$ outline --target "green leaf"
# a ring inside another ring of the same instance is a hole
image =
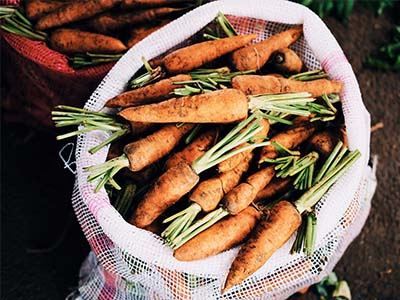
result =
[[[332,295],[334,300],[341,300],[339,299],[347,300],[351,300],[351,292],[349,286],[347,282],[343,280],[339,281]]]

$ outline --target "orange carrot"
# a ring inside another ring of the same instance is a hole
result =
[[[257,203],[263,200],[267,200],[272,199],[287,192],[290,188],[293,180],[289,177],[285,178],[275,178],[268,184],[267,184],[265,188],[258,192],[254,200],[254,203]]]
[[[121,0],[76,0],[62,6],[56,10],[50,13],[39,19],[35,27],[38,30],[43,30],[59,26],[80,20],[86,19],[91,17],[99,13],[109,9],[121,2]]]
[[[314,150],[324,157],[328,157],[335,147],[339,141],[343,141],[343,147],[347,147],[347,136],[344,128],[331,127],[323,131],[315,133],[307,142],[306,147],[310,152]]]
[[[186,72],[199,67],[241,47],[247,44],[256,38],[257,36],[253,34],[245,35],[236,36],[198,43],[176,50],[166,56],[163,61],[164,65],[168,72],[175,74],[178,73]]]
[[[129,38],[126,43],[129,48],[133,47],[135,45],[142,40],[152,33],[156,31],[164,26],[170,22],[170,20],[166,20],[155,26],[153,24],[152,26],[146,25],[138,27],[134,27],[131,32]]]
[[[250,162],[253,156],[251,152],[246,155],[247,156],[242,157],[242,161],[236,166],[231,170],[224,173],[221,173],[216,176],[201,182],[191,194],[189,197],[190,201],[198,204],[204,212],[209,212],[215,209],[223,196],[229,192],[239,183],[242,176],[244,172],[246,172],[249,167]]]
[[[263,67],[270,57],[272,53],[280,49],[287,47],[293,43],[301,36],[302,32],[302,26],[297,26],[287,30],[276,34],[265,40],[234,51],[232,55],[232,62],[236,69],[240,71],[253,70],[258,70]]]
[[[256,209],[251,205],[237,215],[233,216],[229,216],[216,223],[190,240],[174,251],[174,257],[181,261],[192,261],[202,259],[217,254],[243,242],[253,229],[258,221],[261,217],[261,212]]]
[[[261,76],[263,75],[240,75],[232,78],[232,87],[242,91],[247,95],[268,94],[294,92],[307,92],[311,93],[312,97],[319,97],[326,93],[326,94],[335,93],[340,93],[343,87],[343,83],[334,80],[320,79],[309,81],[300,81],[287,79],[269,75]]]
[[[301,223],[301,215],[291,203],[286,201],[282,201],[273,206],[267,218],[265,215],[252,232],[249,238],[241,248],[230,268],[222,293],[244,280],[264,265],[267,260],[271,257],[273,253],[283,245],[297,229]]]
[[[122,12],[115,12],[105,13],[88,20],[85,24],[94,31],[101,33],[107,33],[116,32],[122,29],[130,26],[136,24],[143,23],[147,23],[158,19],[164,16],[181,11],[181,8],[159,7],[160,8],[155,8],[138,11],[120,13]]]
[[[158,102],[168,97],[169,94],[174,91],[175,88],[183,87],[183,85],[175,85],[174,82],[187,81],[192,79],[191,75],[181,74],[165,79],[161,80],[155,83],[120,94],[111,99],[106,102],[105,106],[110,107],[124,107],[135,106],[152,103]]]
[[[38,19],[51,12],[57,9],[66,3],[67,2],[63,1],[41,0],[27,0],[25,6],[25,12],[28,19],[33,21]]]
[[[235,215],[239,213],[244,209],[249,206],[259,192],[271,181],[275,174],[274,166],[269,166],[253,174],[246,179],[246,181],[241,183],[234,188],[226,195],[222,201],[224,207],[231,215]]]
[[[243,159],[245,157],[252,151],[250,150],[248,151],[242,152],[218,164],[218,172],[222,173],[227,172],[231,170],[237,166]],[[260,137],[254,141],[257,142],[255,143],[260,142],[266,138],[269,131],[270,126],[268,120],[263,119],[262,122],[263,126],[263,130],[256,136]],[[247,145],[249,144],[247,143],[240,145],[235,149],[238,149]]]
[[[143,6],[149,7],[160,6],[171,5],[177,3],[184,3],[189,2],[186,0],[123,0],[122,4],[121,5],[122,8],[135,8]]]
[[[72,29],[60,29],[53,31],[49,39],[49,43],[51,48],[62,53],[70,54],[73,53],[83,53],[87,52],[104,54],[111,53],[120,53],[126,50],[127,48],[121,41],[113,37]]]
[[[300,73],[304,67],[303,63],[299,56],[291,49],[287,48],[283,48],[273,53],[268,61],[266,66],[267,66],[269,70],[280,73],[287,74]]]
[[[284,147],[288,149],[293,149],[299,145],[312,135],[316,129],[321,124],[318,122],[310,122],[306,121],[289,128],[285,131],[280,132],[273,136],[270,141],[273,142],[273,141],[277,142]],[[261,155],[260,153],[259,163],[263,162],[265,158],[276,158],[279,154],[278,150],[272,143],[266,146],[261,149]]]
[[[155,184],[156,188],[151,189],[144,197],[137,207],[129,221],[132,224],[140,228],[143,228],[149,225],[169,207],[178,201],[181,197],[192,189],[196,185],[199,180],[198,174],[192,169],[190,165],[182,161],[181,163],[169,169],[157,179]]]
[[[170,157],[168,159],[165,163],[164,168],[168,169],[176,165],[180,162],[184,161],[190,164],[194,162],[198,158],[204,154],[215,142],[218,135],[218,130],[212,129],[203,133],[196,139],[181,151],[175,153]]]
[[[235,89],[224,89],[208,93],[171,99],[160,103],[146,105],[128,108],[121,111],[119,115],[130,121],[161,123],[183,122],[198,123],[230,123],[245,119],[247,116],[248,105],[246,96],[241,92]]]
[[[183,136],[193,128],[193,124],[185,124],[179,127],[174,124],[169,124],[152,134],[142,139],[129,144],[124,147],[124,152],[129,161],[129,167],[131,171],[139,171],[168,154],[178,143]]]

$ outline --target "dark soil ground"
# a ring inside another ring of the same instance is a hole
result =
[[[24,126],[3,123],[1,129],[1,298],[6,300],[53,299],[65,299],[66,295],[78,285],[78,268],[90,249],[73,214],[70,201],[74,176],[63,168],[58,152],[64,144],[55,141],[54,132],[33,130]],[[399,178],[400,168],[400,141],[400,74],[371,70],[363,67],[366,56],[391,37],[389,31],[394,20],[390,12],[378,18],[370,11],[358,5],[348,21],[345,25],[333,18],[327,18],[326,22],[339,42],[353,67],[359,82],[365,103],[371,114],[372,124],[383,122],[383,128],[372,133],[371,153],[379,155],[379,164],[377,172],[378,187],[372,202],[372,208],[368,219],[361,233],[347,250],[335,269],[339,277],[348,281],[354,300],[398,300],[400,237],[400,182]],[[310,293],[302,298],[317,299],[316,294]],[[3,85],[2,94],[8,90]],[[1,72],[13,72],[8,69]]]

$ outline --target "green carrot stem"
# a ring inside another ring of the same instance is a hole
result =
[[[324,71],[320,70],[311,70],[313,71],[309,71],[301,73],[296,74],[289,77],[287,78],[291,80],[306,81],[314,80],[323,78],[327,78],[328,76]]]
[[[334,107],[332,103],[328,97],[326,93],[323,93],[322,98],[329,108],[335,113],[337,112],[337,109]]]
[[[307,216],[306,227],[305,237],[305,241],[303,250],[308,256],[312,255],[314,249],[316,236],[316,232],[317,220],[316,216],[314,212],[310,212]]]
[[[336,157],[335,159],[330,165],[326,173],[328,176],[334,169],[341,160],[348,150],[347,147],[343,147],[339,153]]]
[[[321,179],[326,173],[326,172],[333,161],[342,147],[343,146],[343,142],[339,141],[328,157],[315,178],[315,183],[318,183]]]
[[[197,135],[198,133],[201,129],[203,127],[202,124],[196,124],[194,128],[193,128],[189,134],[185,139],[185,144],[188,144],[192,142]]]
[[[119,194],[115,202],[114,206],[116,209],[121,215],[121,216],[126,217],[129,211],[130,206],[137,189],[137,187],[134,183],[130,182],[125,184],[122,190]]]
[[[223,13],[219,12],[217,15],[216,20],[217,22],[221,27],[224,32],[228,37],[237,36],[238,34],[238,33]]]
[[[90,149],[89,148],[89,153],[92,154],[96,153],[98,151],[105,146],[115,141],[121,137],[129,133],[131,131],[128,129],[122,129],[117,131],[116,131],[108,138],[104,141],[98,145]]]

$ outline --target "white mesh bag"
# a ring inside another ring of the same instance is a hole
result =
[[[344,82],[344,89],[341,96],[350,149],[359,149],[362,155],[353,167],[347,171],[320,201],[316,209],[319,221],[315,252],[311,257],[303,254],[290,255],[289,250],[294,240],[294,236],[268,260],[266,264],[253,275],[221,296],[220,291],[231,263],[238,251],[238,247],[206,259],[193,262],[180,262],[175,259],[171,250],[158,236],[127,223],[113,207],[104,189],[94,194],[94,184],[87,183],[84,168],[104,162],[108,149],[103,149],[92,156],[88,150],[106,139],[110,134],[97,131],[79,136],[76,154],[77,173],[73,197],[73,204],[76,214],[93,252],[85,264],[79,289],[82,299],[284,299],[301,288],[316,282],[331,271],[348,245],[360,231],[369,212],[370,202],[375,186],[373,173],[367,164],[369,157],[370,117],[363,104],[357,81],[351,67],[335,39],[320,18],[305,7],[288,1],[276,0],[248,0],[244,1],[222,0],[204,5],[190,12],[149,36],[127,52],[106,76],[87,102],[85,108],[96,111],[101,110],[106,100],[124,91],[129,79],[142,65],[141,57],[154,58],[185,41],[213,20],[219,11],[226,14],[239,33],[257,33],[260,41],[295,24],[303,24],[304,36],[292,46],[309,69],[323,68],[331,78]]]

